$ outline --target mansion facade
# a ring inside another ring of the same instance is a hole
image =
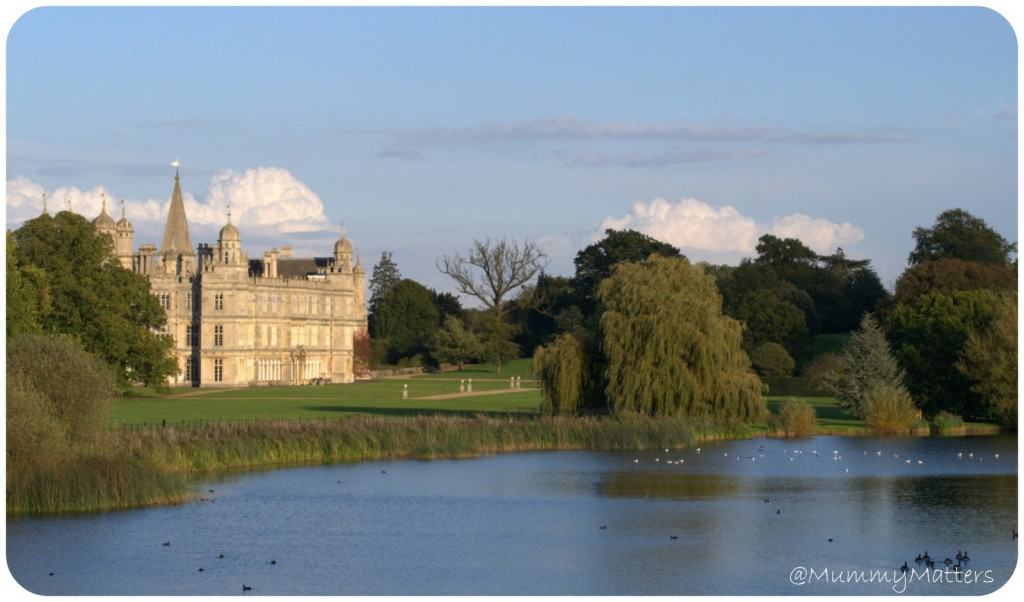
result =
[[[333,257],[292,258],[289,246],[264,252],[262,258],[251,259],[242,251],[240,230],[231,223],[230,211],[216,243],[192,246],[180,185],[180,176],[177,172],[161,245],[143,244],[133,251],[133,228],[124,215],[116,223],[104,208],[93,223],[99,233],[112,237],[114,259],[127,269],[148,277],[154,294],[167,314],[166,333],[174,337],[174,351],[180,370],[168,383],[207,387],[233,387],[266,384],[348,383],[354,380],[353,336],[366,329],[365,273],[358,260],[353,267],[353,248],[343,233],[334,246]]]

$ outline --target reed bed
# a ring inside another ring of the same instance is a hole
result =
[[[271,420],[240,422],[215,422],[190,427],[172,426],[117,430],[112,436],[110,453],[32,467],[31,473],[8,475],[7,512],[35,514],[107,510],[182,502],[192,497],[194,479],[212,471],[399,458],[432,459],[542,450],[636,450],[685,447],[700,441],[751,436],[745,426],[727,427],[685,419],[651,418],[479,416],[431,416],[407,417],[351,417],[315,420]]]

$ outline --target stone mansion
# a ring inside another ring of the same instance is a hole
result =
[[[166,333],[174,337],[174,353],[181,371],[169,383],[208,387],[234,387],[261,384],[303,384],[313,382],[349,383],[354,380],[353,335],[366,328],[365,273],[360,263],[352,264],[353,247],[344,235],[335,243],[333,257],[292,258],[289,246],[264,252],[262,258],[251,259],[242,251],[240,230],[231,223],[230,211],[216,243],[192,246],[180,185],[180,176],[177,172],[161,245],[143,244],[133,251],[133,228],[124,215],[116,223],[104,208],[93,223],[98,232],[112,237],[114,259],[127,269],[148,276],[153,293],[167,313]]]

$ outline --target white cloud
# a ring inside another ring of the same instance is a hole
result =
[[[824,218],[815,218],[799,213],[775,218],[767,223],[759,223],[730,206],[717,207],[693,198],[683,199],[674,204],[663,198],[657,198],[648,203],[635,202],[630,213],[620,218],[605,218],[600,229],[633,229],[681,248],[709,252],[717,257],[723,254],[754,254],[758,237],[768,232],[781,237],[797,238],[819,253],[832,252],[838,246],[855,244],[864,238],[864,230],[850,223],[837,224]]]
[[[819,253],[825,253],[833,251],[839,246],[856,244],[864,239],[864,230],[848,222],[838,224],[823,218],[813,218],[804,214],[797,213],[791,215],[775,218],[768,232],[782,238],[797,238],[809,247]]]
[[[226,222],[227,208],[230,203],[233,223],[243,228],[247,226],[262,232],[288,233],[322,231],[330,226],[320,197],[286,169],[274,167],[259,167],[241,172],[222,170],[212,177],[204,200],[200,201],[190,192],[183,191],[183,198],[189,223],[198,226],[221,226]],[[102,185],[86,191],[72,186],[62,186],[48,193],[47,200],[51,214],[66,209],[70,200],[71,210],[91,219],[99,214],[104,193],[107,200],[108,212],[116,218],[120,215],[119,198]],[[8,223],[20,223],[41,213],[44,188],[22,176],[7,181],[7,200],[6,215]],[[167,184],[167,197],[161,199],[125,200],[126,214],[136,227],[150,223],[164,224],[170,201],[170,183]]]
[[[229,203],[233,222],[240,227],[248,226],[267,227],[283,233],[319,231],[329,226],[320,197],[286,169],[274,167],[260,167],[242,172],[223,170],[215,174],[211,179],[205,201],[186,200],[186,212],[190,220],[198,224],[221,225],[225,223]]]

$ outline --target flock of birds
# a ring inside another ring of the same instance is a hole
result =
[[[956,574],[966,569],[966,565],[970,560],[966,550],[958,550],[955,561],[947,556],[943,562],[943,566],[947,568],[951,568]],[[919,553],[915,559],[915,563],[920,566],[922,564],[929,569],[934,569],[936,565],[936,561],[930,557],[926,550],[923,555]],[[906,560],[900,567],[901,573],[907,573],[910,569]]]
[[[866,457],[870,455],[881,458],[891,453],[892,458],[907,465],[921,465],[925,464],[924,459],[904,456],[897,452],[886,452],[879,449],[871,453],[866,450],[862,451],[862,456]],[[955,560],[947,557],[941,563],[955,572],[963,571],[970,559],[966,551],[958,550]],[[783,448],[783,453],[788,455],[788,460],[793,463],[796,458],[805,455],[820,458],[822,454],[816,449],[807,450]],[[762,443],[758,448],[756,454],[748,455],[732,454],[737,461],[745,460],[753,462],[765,458],[765,447]],[[975,460],[979,462],[984,461],[984,455],[973,452],[956,452],[956,460]],[[930,569],[935,567],[935,562],[925,550],[923,555],[919,553],[915,559],[916,564],[925,566]],[[654,458],[653,462],[671,465],[680,465],[685,463],[685,458],[663,460],[660,456]],[[839,450],[832,450],[831,460],[835,462],[843,462],[843,456]],[[907,561],[899,568],[904,574],[910,570]],[[704,455],[705,450],[701,447],[697,447],[694,451],[699,455]],[[1015,527],[1012,531],[1012,538],[1016,541],[1018,533]],[[996,461],[1000,458],[1000,453],[993,453],[991,457]],[[632,462],[638,465],[641,461],[640,457],[635,457]],[[722,457],[730,457],[730,452],[722,452]],[[670,453],[670,448],[664,448],[664,453]],[[764,503],[770,503],[770,498],[764,498]],[[776,509],[776,514],[781,516],[781,509]],[[677,535],[669,537],[673,540],[678,539]],[[607,525],[602,525],[599,529],[606,529]],[[844,472],[848,473],[850,468],[845,468]],[[828,538],[828,542],[833,542],[833,538]]]
[[[788,460],[793,463],[796,458],[805,455],[820,458],[822,454],[817,450],[784,449],[783,453],[789,455]],[[924,458],[905,456],[897,452],[892,452],[892,458],[906,465],[921,465],[925,464]],[[746,455],[733,454],[733,457],[738,461],[745,460],[755,462],[765,458],[765,448],[762,444],[757,450],[756,454]],[[973,452],[958,452],[956,456],[958,460],[975,460],[979,462],[984,461],[984,455]],[[674,460],[666,458],[663,462],[661,457],[655,457],[653,461],[657,463],[663,463],[668,465],[678,465],[685,464],[685,457]],[[889,454],[880,449],[871,453],[867,451],[862,451],[862,456],[866,457],[872,455],[880,458]],[[832,450],[831,461],[840,462],[845,459],[839,450]],[[698,455],[702,455],[704,451],[700,446],[694,449]],[[994,453],[991,457],[997,461],[1000,457],[1000,453]],[[633,463],[640,463],[640,457],[633,458]],[[729,452],[722,452],[723,457],[731,456]],[[664,448],[664,453],[670,453],[670,448]],[[845,468],[844,472],[848,473],[850,468]]]

